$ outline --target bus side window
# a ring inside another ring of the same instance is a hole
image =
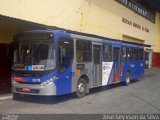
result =
[[[129,61],[133,61],[133,48],[128,48],[128,56],[127,56]]]
[[[111,62],[112,60],[112,46],[110,45],[105,44],[103,47],[103,52],[104,50],[103,55],[103,61],[106,62]]]
[[[122,61],[127,61],[127,48],[126,47],[122,47]]]
[[[77,40],[76,43],[76,58],[77,62],[80,62],[78,63],[83,62],[91,62],[92,60],[92,46],[91,41],[81,40]]]
[[[60,39],[60,40],[58,44],[58,52],[59,50],[58,54],[59,52],[58,56],[59,55],[58,59],[58,63],[59,71],[62,72],[70,66],[73,60],[73,40],[71,39]]]

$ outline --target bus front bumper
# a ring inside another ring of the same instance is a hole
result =
[[[12,82],[12,92],[15,93],[23,94],[34,95],[40,95],[45,96],[56,95],[56,86],[53,82],[48,84],[44,86],[43,86],[39,84],[25,84],[16,82]]]

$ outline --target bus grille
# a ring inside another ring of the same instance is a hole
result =
[[[30,91],[23,91],[23,88],[16,88],[17,93],[18,92],[31,93],[39,93],[39,90],[35,89],[30,89]]]

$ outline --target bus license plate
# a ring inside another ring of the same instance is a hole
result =
[[[31,89],[27,87],[24,87],[22,90],[25,92],[29,92]]]

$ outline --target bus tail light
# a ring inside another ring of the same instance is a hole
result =
[[[24,82],[24,78],[20,77],[12,77],[11,80],[17,82]]]

